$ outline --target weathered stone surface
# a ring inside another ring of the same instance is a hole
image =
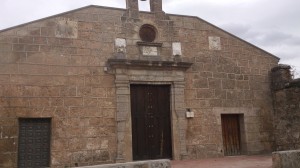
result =
[[[292,150],[290,151],[273,152],[272,155],[272,160],[273,164],[272,168],[299,168],[300,164],[300,150]]]
[[[273,95],[273,100],[275,109],[274,122],[274,126],[275,144],[276,150],[280,151],[285,150],[294,150],[299,148],[300,144],[300,124],[299,126],[300,120],[300,84],[299,79],[292,80],[290,72],[290,66],[281,65],[272,69],[272,86],[274,94]]]
[[[109,164],[104,165],[92,166],[80,167],[83,168],[121,168],[119,167],[126,168],[171,168],[170,160],[153,160],[149,161],[145,161],[129,162],[125,163]]]
[[[55,36],[61,38],[77,38],[78,34],[78,23],[75,21],[71,21],[70,19],[66,18],[61,18],[57,19],[56,27]]]
[[[0,32],[0,147],[0,167],[17,167],[18,118],[52,118],[51,161],[53,167],[62,167],[111,163],[117,161],[132,161],[130,94],[130,84],[171,85],[172,115],[172,131],[173,159],[193,159],[223,156],[223,150],[221,122],[221,114],[242,114],[241,126],[244,126],[243,137],[248,137],[242,143],[249,146],[243,153],[257,153],[270,152],[274,139],[271,128],[273,112],[271,97],[269,75],[270,69],[278,63],[278,59],[269,54],[238,39],[198,18],[174,15],[167,15],[162,11],[161,0],[151,0],[151,13],[138,11],[138,0],[127,0],[127,10],[91,6]],[[145,23],[154,25],[158,35],[151,46],[158,50],[151,53],[145,57],[137,44],[141,40],[138,33],[140,27]],[[111,57],[118,60],[128,59],[124,66],[113,69],[106,63]],[[278,132],[291,138],[299,136],[292,126],[290,132]],[[284,106],[280,109],[297,109],[296,102],[286,106],[283,100],[277,102]],[[195,117],[187,120],[184,115],[188,107],[195,113]],[[286,96],[284,92],[277,92],[276,96],[284,98],[300,97],[296,93],[291,97]],[[300,147],[294,140],[292,145]],[[288,118],[298,117],[291,114]],[[289,124],[282,122],[283,127]]]

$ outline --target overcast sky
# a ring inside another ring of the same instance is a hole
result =
[[[163,8],[166,13],[179,14],[197,16],[245,40],[281,58],[281,63],[289,64],[295,66],[299,74],[300,68],[300,0],[163,0]],[[0,30],[24,23],[45,17],[57,14],[71,10],[89,5],[95,5],[125,8],[125,0],[0,0]],[[141,10],[149,10],[148,0],[145,2],[140,2]]]

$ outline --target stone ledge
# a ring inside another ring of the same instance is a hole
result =
[[[291,151],[287,151],[273,152],[272,154],[273,168],[299,168],[300,166],[300,150],[289,150]]]
[[[92,166],[80,167],[83,168],[171,168],[171,165],[170,160],[164,159],[162,160],[156,160],[142,161],[132,162],[122,163],[110,164],[100,165]]]
[[[186,69],[190,68],[193,63],[188,62],[184,62],[166,61],[157,61],[139,60],[120,59],[108,59],[107,63],[108,63],[109,66],[114,68],[119,67],[130,67],[147,68],[151,68],[170,69],[182,69],[186,70]]]

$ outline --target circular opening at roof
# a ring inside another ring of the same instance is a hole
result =
[[[148,24],[144,24],[146,25],[141,26],[139,33],[141,40],[145,42],[153,42],[155,40],[156,36],[156,30],[154,26]]]

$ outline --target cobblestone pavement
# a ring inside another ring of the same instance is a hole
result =
[[[219,158],[215,158],[198,160],[175,161],[172,161],[172,168],[271,168],[272,166],[272,159],[271,155],[257,156],[258,155],[254,156],[236,156]]]

